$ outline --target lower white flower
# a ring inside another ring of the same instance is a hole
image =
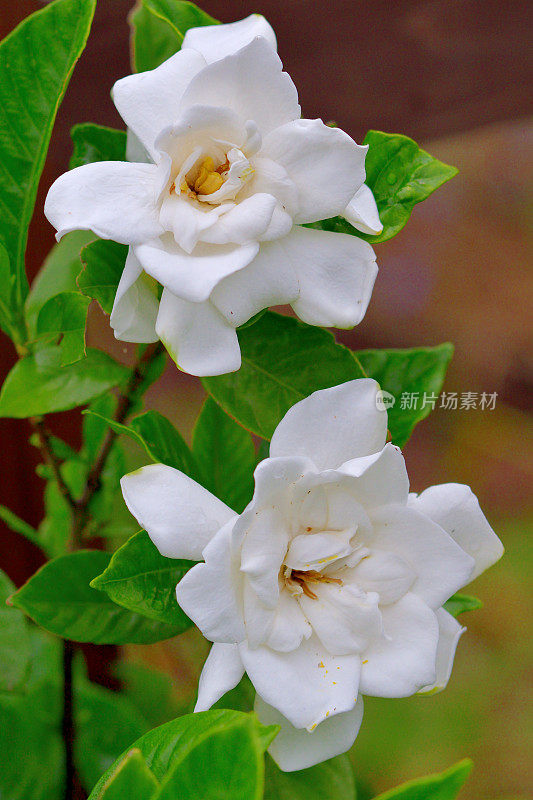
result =
[[[201,676],[196,710],[208,709],[247,672],[257,692],[256,710],[262,721],[283,726],[269,750],[282,770],[303,769],[348,750],[358,733],[363,713],[362,695],[401,697],[443,688],[448,680],[461,625],[441,607],[448,598],[502,556],[503,548],[482,513],[470,488],[455,483],[432,487],[418,496],[410,494],[404,459],[399,449],[387,442],[387,413],[375,405],[379,386],[371,379],[361,379],[314,393],[290,409],[275,430],[268,457],[256,467],[254,499],[240,516],[185,475],[164,465],[152,465],[122,478],[125,502],[164,556],[204,560],[188,572],[177,586],[178,603],[213,644]]]

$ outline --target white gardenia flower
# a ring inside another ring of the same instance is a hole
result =
[[[377,271],[373,248],[356,236],[304,228],[305,224],[342,214],[363,232],[379,233],[382,228],[372,193],[364,183],[366,146],[358,146],[344,131],[326,126],[321,120],[302,119],[296,89],[277,55],[274,31],[262,16],[253,15],[237,23],[189,29],[181,50],[153,71],[131,75],[116,82],[112,97],[129,130],[128,162],[97,162],[66,172],[50,187],[45,206],[45,214],[58,231],[57,238],[74,229],[89,229],[102,238],[130,245],[127,259],[110,320],[118,340],[149,343],[160,338],[180,368],[195,375],[217,375],[237,370],[241,362],[236,328],[270,305],[290,303],[300,318],[313,325],[349,328],[360,322],[366,312]],[[149,276],[164,287],[159,302],[156,286]]]
[[[379,385],[365,378],[314,393],[289,410],[273,434],[269,456],[256,467],[254,498],[240,516],[182,473],[164,465],[151,465],[122,478],[122,488],[127,505],[164,557],[203,559],[177,584],[177,602],[213,644],[201,676],[196,710],[208,709],[247,672],[257,692],[256,710],[262,722],[282,725],[270,751],[283,771],[299,770],[348,750],[358,733],[363,713],[362,695],[401,697],[444,688],[449,678],[457,640],[464,629],[442,606],[449,597],[501,557],[503,549],[468,486],[448,484],[431,487],[418,496],[411,495],[403,456],[398,448],[387,442],[387,413],[375,404]]]

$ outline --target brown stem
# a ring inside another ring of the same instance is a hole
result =
[[[76,507],[76,502],[63,478],[60,468],[61,466],[60,462],[55,455],[50,440],[51,436],[42,417],[33,417],[30,421],[37,435],[39,443],[39,449],[45,462],[51,469],[53,473],[59,489],[62,495],[72,510]]]

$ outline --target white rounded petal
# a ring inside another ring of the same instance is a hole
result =
[[[359,696],[353,710],[326,719],[311,733],[304,729],[295,728],[279,711],[264,702],[260,696],[256,694],[255,711],[263,725],[280,725],[281,729],[269,748],[269,753],[282,771],[291,772],[308,768],[348,751],[357,737],[363,719],[363,698]]]
[[[447,686],[451,673],[456,649],[459,639],[466,629],[460,625],[455,618],[443,609],[437,609],[436,614],[439,625],[439,639],[437,651],[436,666],[436,681],[431,685],[426,686],[418,691],[422,694],[433,694],[441,691]]]
[[[220,216],[228,212],[233,204],[228,204],[212,207],[191,199],[189,197],[172,193],[165,197],[161,206],[160,221],[165,230],[173,233],[175,243],[190,256],[197,245],[200,238],[211,228],[216,224]],[[165,241],[170,242],[169,247],[176,252],[176,248],[170,237],[165,236]]]
[[[308,639],[312,634],[312,629],[297,601],[286,589],[280,593],[279,599],[272,627],[267,644],[272,649],[283,652],[289,652],[298,648],[304,638]]]
[[[365,158],[368,146],[358,146],[350,136],[340,129],[327,126],[321,120],[296,119],[271,131],[263,140],[262,155],[282,165],[298,190],[297,210],[293,217],[295,223],[307,223],[333,217],[343,212],[350,200],[365,178]]]
[[[167,350],[179,368],[188,373],[199,376],[211,376],[229,373],[239,369],[241,362],[239,343],[235,329],[231,326],[209,301],[202,303],[192,303],[175,296],[167,289],[163,289],[156,326],[156,331]]]
[[[380,606],[396,602],[410,590],[416,579],[416,573],[405,561],[398,556],[391,553],[373,550],[350,571],[349,577],[343,573],[343,579],[347,582],[352,582],[366,592],[374,592],[378,594]]]
[[[292,304],[294,311],[305,322],[312,325],[348,329],[358,324],[364,318],[378,271],[374,252],[368,243],[352,235],[311,229],[295,226],[289,235],[282,240],[286,258],[292,262],[300,285],[299,297]]]
[[[199,712],[207,710],[225,694],[236,686],[243,676],[244,670],[237,645],[215,642],[212,646],[199,679],[198,696],[194,711]]]
[[[198,51],[182,49],[154,70],[128,76],[116,82],[112,91],[113,100],[122,118],[135,134],[155,161],[158,156],[154,143],[159,133],[177,120],[181,99],[192,78],[206,66],[206,61]]]
[[[224,278],[248,265],[255,257],[260,248],[257,243],[242,245],[229,244],[221,245],[198,243],[190,254],[178,246],[172,237],[166,236],[148,243],[139,245],[135,249],[135,253],[144,270],[175,295],[186,301],[198,304],[208,299],[215,286]]]
[[[204,563],[198,564],[188,571],[176,587],[177,602],[183,610],[197,626],[205,637],[211,641],[231,644],[242,641],[245,635],[241,604],[242,582],[238,568],[238,564],[231,551],[231,534],[234,523],[233,520],[218,531],[203,551]]]
[[[387,413],[376,405],[376,396],[380,386],[372,379],[358,379],[334,387],[317,391],[293,406],[279,423],[272,437],[270,448],[270,457],[299,456],[310,458],[319,470],[335,469],[350,459],[381,451],[385,444],[387,432]]]
[[[357,656],[331,656],[315,636],[307,640],[304,639],[298,649],[283,653],[264,646],[251,650],[244,641],[240,646],[240,653],[246,670],[257,692],[264,701],[278,709],[295,727],[313,729],[326,718],[352,709],[357,699],[361,659]]]
[[[383,625],[383,635],[367,649],[363,655],[360,690],[362,694],[383,697],[405,697],[416,693],[421,687],[434,683],[436,673],[435,669],[439,630],[436,615],[422,600],[409,592],[397,602],[382,609]]]
[[[298,191],[296,186],[282,166],[271,159],[264,157],[260,152],[253,160],[254,172],[251,178],[241,192],[241,197],[246,197],[258,193],[266,193],[274,196],[291,217],[296,213],[298,206]]]
[[[315,634],[330,653],[337,655],[361,654],[371,640],[379,636],[382,630],[381,614],[378,605],[379,596],[372,592],[367,595],[355,586],[344,583],[340,585],[323,583],[309,583],[310,590],[316,594],[317,599],[311,598],[304,594],[300,595],[298,601]]]
[[[290,303],[298,296],[299,286],[293,266],[284,256],[284,250],[278,241],[261,244],[258,255],[247,267],[223,279],[215,288],[211,296],[211,301],[233,326],[237,327],[243,324],[260,311],[271,306]]]
[[[260,510],[250,516],[250,523],[246,530],[241,549],[241,571],[247,575],[251,586],[257,595],[268,608],[276,608],[279,596],[278,576],[287,549],[289,534],[284,517],[276,507],[267,507]]]
[[[161,172],[155,164],[134,164],[116,161],[103,161],[80,166],[60,176],[49,190],[45,203],[44,211],[47,218],[57,231],[57,240],[72,230],[90,230],[100,237],[126,244],[135,244],[158,236],[164,231],[159,222],[157,201],[161,186]]]
[[[381,451],[371,455],[353,459],[340,466],[339,472],[357,478],[350,485],[350,493],[362,503],[366,509],[374,508],[390,504],[406,505],[409,494],[409,481],[404,458],[399,448],[388,442]]]
[[[192,79],[182,99],[182,110],[197,104],[212,106],[220,106],[231,109],[238,114],[243,123],[252,120],[257,124],[259,132],[263,135],[283,124],[300,117],[301,110],[298,101],[296,88],[288,74],[282,71],[282,63],[277,55],[265,39],[261,37],[255,39],[237,52],[209,65]]]
[[[444,529],[475,562],[475,567],[470,579],[472,580],[502,557],[504,550],[503,545],[489,524],[480,508],[478,500],[469,487],[465,485],[450,483],[428,488],[417,497],[409,498],[411,507],[426,515]]]
[[[277,204],[277,200],[270,194],[256,194],[235,205],[226,213],[220,217],[215,225],[201,234],[202,241],[217,244],[224,244],[233,243],[243,245],[257,242],[270,228]]]
[[[354,534],[355,528],[345,531],[327,531],[307,532],[297,535],[292,539],[284,561],[286,566],[296,570],[321,570],[328,564],[343,556],[349,555],[352,551],[349,541]]]
[[[417,576],[411,591],[424,600],[431,609],[438,609],[449,598],[469,581],[475,563],[441,527],[434,523],[426,516],[411,508],[392,505],[370,512],[373,529],[371,534],[365,535],[365,543],[371,550],[375,549],[396,554],[408,564]]]
[[[274,624],[276,612],[270,603],[267,605],[261,601],[250,584],[249,580],[245,578],[243,582],[243,591],[242,595],[244,624],[245,624],[246,638],[249,648],[255,648],[267,642]]]
[[[117,288],[113,307],[110,317],[110,324],[113,329],[116,338],[123,341],[147,343],[158,341],[155,325],[159,307],[159,303],[155,287],[148,285],[151,280],[143,272],[141,266],[130,247],[123,272]]]
[[[342,214],[351,225],[362,232],[371,235],[377,235],[383,230],[383,226],[380,220],[377,206],[371,189],[364,183],[350,201]]]
[[[152,160],[143,144],[133,131],[131,128],[127,128],[126,153],[126,160],[130,162],[139,163],[152,163]]]
[[[201,53],[207,63],[212,63],[234,53],[251,42],[255,38],[259,36],[264,37],[273,50],[277,50],[276,36],[272,28],[264,17],[259,14],[252,14],[244,19],[233,23],[192,28],[186,32],[182,45],[182,50],[191,48]]]
[[[161,464],[153,464],[126,475],[121,480],[122,493],[129,510],[147,532],[161,554],[169,558],[200,559],[204,548],[221,527],[236,515],[233,511],[198,483],[174,468]]]

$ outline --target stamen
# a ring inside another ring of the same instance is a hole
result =
[[[288,570],[286,569],[284,575],[289,591],[296,596],[302,592],[311,599],[318,600],[318,596],[310,588],[309,583],[317,584],[321,583],[343,585],[343,580],[312,570],[307,571],[299,570],[290,570],[288,575]],[[296,592],[291,591],[291,583],[294,588],[299,587]]]
[[[206,195],[212,194],[220,189],[224,181],[221,174],[214,169],[214,163],[212,158],[207,157],[201,165],[199,174],[194,184],[194,190],[197,194]]]

